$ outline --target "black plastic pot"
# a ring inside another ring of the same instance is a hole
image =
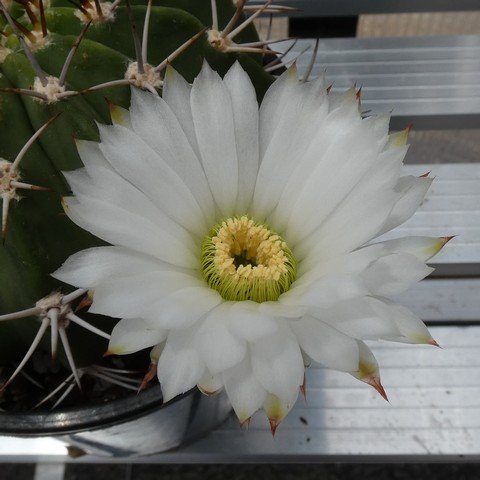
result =
[[[138,395],[133,395],[101,405],[46,413],[24,413],[20,414],[0,413],[0,435],[23,437],[55,437],[90,454],[108,456],[136,456],[153,454],[172,449],[206,434],[225,420],[231,408],[225,394],[207,397],[195,389],[177,398],[166,404],[162,404],[160,386],[155,386]]]

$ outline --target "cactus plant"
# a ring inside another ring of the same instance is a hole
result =
[[[70,192],[62,172],[76,169],[82,165],[77,149],[88,148],[88,141],[98,141],[97,123],[110,123],[110,115],[121,116],[130,101],[130,87],[160,92],[165,67],[171,63],[189,82],[197,75],[204,59],[222,75],[237,59],[250,76],[260,100],[273,79],[262,65],[266,42],[260,42],[251,20],[270,7],[271,0],[262,7],[250,11],[250,17],[245,17],[243,0],[158,0],[146,2],[141,0],[82,0],[81,4],[68,0],[0,0],[0,192],[2,213],[0,255],[0,366],[19,362],[15,371],[8,370],[2,393],[24,366],[37,347],[56,354],[58,344],[62,344],[58,360],[71,368],[73,376],[80,385],[80,369],[86,369],[99,360],[106,349],[105,339],[115,323],[112,319],[88,314],[86,321],[74,312],[76,304],[88,302],[87,292],[69,287],[49,276],[68,256],[83,249],[105,243],[76,226],[62,213],[61,198]],[[50,341],[45,334],[49,327]]]

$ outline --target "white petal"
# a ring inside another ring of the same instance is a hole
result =
[[[325,255],[332,256],[342,252],[347,252],[359,247],[372,238],[376,236],[390,214],[398,197],[394,189],[400,175],[403,159],[406,153],[406,148],[398,148],[381,153],[373,163],[370,162],[370,169],[357,179],[356,183],[351,190],[323,222],[310,235],[306,235],[307,231],[301,229],[301,235],[304,239],[295,249],[300,258],[306,255]],[[358,222],[359,217],[362,221]]]
[[[422,261],[410,254],[394,253],[383,257],[372,263],[361,275],[367,287],[372,294],[382,296],[392,296],[407,290],[411,285],[421,280],[431,273],[434,269],[425,265]]]
[[[429,344],[433,340],[431,335],[423,321],[406,308],[384,299],[385,305],[389,310],[392,319],[396,324],[401,333],[402,337],[396,339],[394,340],[408,343]]]
[[[102,152],[116,171],[145,194],[149,198],[167,215],[185,228],[203,237],[207,228],[203,214],[197,202],[188,187],[173,169],[150,147],[138,136],[132,131],[124,127],[116,125],[112,126],[99,125],[101,140],[100,148]]]
[[[290,225],[289,240],[298,241],[316,228],[350,192],[352,188],[372,166],[376,160],[382,144],[375,139],[374,134],[360,118],[358,113],[351,115],[350,107],[345,106],[329,114],[318,131],[312,134],[313,141],[304,155],[293,162],[298,165],[288,180],[279,200],[273,219],[280,229]],[[299,225],[303,225],[299,232],[295,230]],[[323,201],[317,202],[320,194]]]
[[[211,311],[201,325],[196,340],[196,345],[207,367],[212,374],[216,374],[224,371],[238,364],[244,358],[246,351],[246,342],[233,335],[229,329],[230,310],[234,302],[226,302],[221,304]]]
[[[260,311],[258,302],[244,301],[235,303],[229,313],[230,319],[230,330],[234,335],[247,341],[255,341],[267,336],[275,334],[278,329],[278,322],[273,318]]]
[[[247,212],[252,197],[258,170],[259,160],[259,116],[255,90],[248,76],[239,63],[235,62],[225,76],[224,81],[231,98],[234,120],[235,136],[238,164],[238,192],[236,214],[243,214]]]
[[[214,224],[215,207],[212,195],[200,161],[194,152],[179,122],[165,101],[160,97],[153,95],[149,92],[144,92],[134,87],[132,92],[131,115],[133,130],[140,137],[157,153],[182,180],[192,193],[203,212],[207,223]]]
[[[161,328],[172,329],[180,329],[190,326],[223,301],[221,296],[215,291],[205,286],[193,286],[195,287],[184,288],[173,292],[159,301],[156,301],[144,312],[143,317],[148,324]]]
[[[294,249],[299,258],[315,258],[320,255],[329,255],[334,256],[351,251],[362,246],[377,235],[379,230],[389,216],[395,199],[394,191],[384,190],[365,198],[360,196],[350,197],[348,203],[337,209],[328,220],[324,222],[318,230]],[[361,223],[357,219],[362,219]]]
[[[161,226],[167,234],[162,236],[182,243],[196,255],[199,246],[193,240],[191,233],[184,229],[155,206],[149,198],[115,172],[105,168],[91,166],[90,170],[91,176],[86,176],[83,169],[64,173],[78,201],[82,204],[82,199],[87,198],[113,205],[141,218],[145,218],[149,224]]]
[[[188,268],[194,268],[198,263],[198,258],[176,238],[167,231],[161,225],[154,224],[115,205],[89,198],[82,198],[81,203],[73,197],[68,197],[63,199],[64,208],[67,215],[74,223],[100,238],[110,243],[126,247],[144,253],[152,255],[159,259],[177,266]]]
[[[277,113],[278,118],[265,118],[266,113],[271,114],[262,109],[265,102],[267,102],[267,110],[269,100],[264,99],[260,112],[261,118],[260,133],[262,142],[267,141],[264,137],[264,128],[266,135],[270,135],[270,126],[265,127],[265,123],[272,122],[274,126],[273,135],[266,149],[260,165],[254,196],[254,213],[257,218],[265,218],[277,205],[284,189],[295,170],[302,160],[304,153],[308,151],[311,143],[316,140],[321,125],[327,112],[327,104],[323,79],[301,84],[297,80],[295,70],[291,69],[285,74],[283,93],[276,101],[281,104]],[[306,179],[301,175],[303,185]],[[283,225],[279,224],[277,228],[282,229]],[[262,150],[266,146],[262,143]],[[275,222],[280,221],[275,217]]]
[[[77,149],[79,155],[88,173],[92,166],[98,167],[111,168],[108,162],[102,153],[99,147],[99,143],[90,141],[82,140],[76,140],[75,142]]]
[[[134,275],[151,271],[164,269],[172,271],[176,268],[171,265],[164,263],[150,256],[139,253],[123,247],[112,246],[110,247],[96,247],[78,252],[68,258],[64,264],[56,271],[51,275],[55,278],[66,283],[83,288],[92,288],[109,278],[119,276]]]
[[[427,261],[441,250],[448,240],[448,237],[432,237],[412,236],[410,237],[404,237],[390,240],[378,243],[385,247],[385,250],[391,253],[405,253],[413,255],[423,262]]]
[[[262,406],[266,399],[267,392],[256,378],[252,370],[250,356],[247,354],[242,362],[222,374],[225,389],[230,402],[240,422],[246,421]]]
[[[408,220],[416,211],[423,201],[433,179],[423,177],[419,178],[411,176],[401,177],[395,189],[400,194],[400,198],[394,206],[385,224],[379,232],[378,236],[388,231],[389,231]]]
[[[109,353],[119,355],[132,353],[161,343],[167,336],[167,330],[153,329],[146,324],[142,319],[136,318],[134,319],[122,319],[116,324],[112,332],[108,350]]]
[[[295,337],[288,328],[284,328],[273,336],[254,342],[251,346],[252,357],[251,358],[253,371],[257,379],[268,392],[272,393],[282,399],[287,400],[297,396],[300,385],[303,383],[304,373],[304,367],[303,360],[299,346]]]
[[[190,99],[191,87],[185,79],[172,67],[168,66],[165,73],[162,96],[176,116],[185,133],[188,140],[197,157],[200,158],[200,152],[199,152],[190,104]]]
[[[299,392],[299,388],[297,388],[296,391],[292,391],[292,396],[287,399],[282,399],[272,394],[268,394],[263,406],[266,414],[270,422],[273,433],[274,432],[279,423],[284,419],[293,407],[298,397]]]
[[[282,304],[328,308],[339,302],[364,295],[369,293],[358,276],[348,275],[329,275],[320,278],[309,283],[298,286],[294,286],[287,292],[278,299]]]
[[[369,126],[372,130],[376,138],[380,141],[389,134],[389,126],[391,118],[391,114],[385,114],[376,116],[374,115],[368,117],[364,120]]]
[[[225,85],[217,73],[212,70],[208,64],[204,62],[203,68],[194,81],[191,94],[191,106],[196,134],[203,165],[209,185],[217,205],[224,216],[230,216],[235,210],[235,206],[238,190],[238,164],[235,137],[235,131],[231,98]]]
[[[341,332],[351,337],[365,340],[392,339],[401,335],[400,331],[390,315],[385,315],[382,302],[372,297],[362,297],[344,302],[330,309],[322,311],[318,310],[316,316]]]
[[[193,276],[175,271],[155,271],[126,277],[113,278],[98,285],[94,292],[93,304],[90,308],[91,312],[117,317],[136,318],[146,312],[154,302],[176,291],[191,286],[202,285],[201,281]]]
[[[298,270],[298,278],[293,286],[299,286],[305,284],[309,284],[314,280],[318,279],[326,275],[355,275],[361,273],[370,264],[385,254],[385,248],[380,244],[374,244],[348,253],[330,257],[326,254],[317,256],[314,261],[309,258],[301,263]]]
[[[164,402],[167,402],[176,396],[189,390],[194,387],[203,375],[205,370],[205,365],[196,349],[194,345],[194,339],[197,332],[196,326],[185,330],[171,332],[168,337],[165,347],[159,359],[157,372],[162,391]]]
[[[265,94],[260,107],[260,161],[262,161],[266,151],[272,141],[275,132],[282,117],[282,113],[285,108],[286,103],[298,88],[299,82],[295,64],[282,74],[269,88]]]
[[[311,317],[306,317],[303,319],[295,322],[291,322],[291,327],[295,334],[302,349],[315,361],[329,368],[349,372],[357,370],[358,366],[359,356],[358,346],[356,340],[328,325],[318,319]]]
[[[288,305],[286,303],[282,303],[278,301],[269,301],[258,304],[258,312],[266,317],[279,317],[291,319],[300,318],[306,313],[307,307],[302,307],[296,304]]]
[[[201,379],[198,381],[197,386],[203,393],[209,395],[217,393],[218,391],[222,389],[223,385],[222,375],[220,374],[216,375],[212,375],[207,369],[203,375]]]

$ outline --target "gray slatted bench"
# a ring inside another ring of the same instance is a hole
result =
[[[455,264],[462,272],[462,278],[453,278],[443,274],[421,282],[418,287],[401,295],[398,300],[410,308],[432,325],[431,331],[443,348],[378,343],[373,349],[382,368],[382,379],[391,400],[389,405],[372,389],[345,374],[314,367],[307,370],[307,402],[300,398],[272,440],[267,420],[261,415],[255,416],[248,431],[241,430],[233,416],[222,426],[205,438],[176,451],[127,461],[151,463],[305,462],[374,460],[379,461],[480,461],[480,294],[480,168],[477,164],[405,166],[406,174],[419,174],[430,168],[437,178],[425,203],[411,219],[389,236],[459,234],[437,257],[434,264],[440,272]],[[32,460],[32,455],[44,462],[69,462],[64,444],[52,439],[12,440],[0,442],[0,455],[5,461]],[[86,456],[74,461],[90,462],[106,460]],[[111,460],[125,463],[125,457]]]
[[[478,0],[356,0],[275,0],[273,4],[284,6],[293,7],[298,10],[281,13],[294,17],[321,17],[344,16],[354,16],[362,14],[393,13],[447,11],[475,11],[480,9]],[[250,0],[249,4],[262,5],[266,0]]]

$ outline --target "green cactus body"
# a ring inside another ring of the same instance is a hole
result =
[[[126,85],[112,87],[82,95],[75,95],[60,101],[45,101],[25,95],[0,92],[0,157],[10,162],[34,133],[55,115],[62,113],[30,148],[20,166],[21,181],[49,188],[48,192],[22,191],[22,200],[11,204],[8,220],[8,232],[0,249],[0,314],[29,308],[38,300],[56,289],[70,290],[49,276],[70,255],[80,250],[103,243],[74,225],[63,213],[60,198],[70,192],[61,172],[82,167],[73,139],[99,140],[95,122],[109,123],[110,116],[105,97],[114,104],[125,107],[129,105],[130,90]],[[126,6],[118,6],[111,18],[92,22],[77,50],[69,68],[64,89],[78,92],[103,83],[123,79],[128,66],[136,56]],[[184,42],[211,24],[210,0],[160,0],[150,9],[148,63],[157,66]],[[65,1],[53,0],[45,12],[48,34],[33,50],[37,62],[46,75],[58,78],[70,49],[85,25],[78,11]],[[205,59],[223,75],[237,58],[250,74],[260,99],[273,79],[261,68],[261,55],[227,54],[212,47],[204,35],[171,63],[187,80],[192,81]],[[12,27],[0,15],[0,29],[7,33],[0,42],[0,88],[31,89],[36,81],[36,73],[12,31]],[[38,327],[38,320],[32,319],[0,323],[0,366],[12,358],[12,354],[23,355]],[[79,367],[100,358],[105,348],[105,342],[75,326],[68,331]],[[225,25],[236,10],[231,0],[218,1],[219,25]],[[132,1],[132,10],[138,30],[142,32],[146,10],[145,1]],[[10,14],[31,31],[32,25],[23,8],[11,3]],[[238,35],[238,41],[249,42],[259,41],[255,29],[251,25]],[[114,320],[91,316],[90,323],[109,331]],[[48,341],[44,338],[43,347],[48,350]]]

